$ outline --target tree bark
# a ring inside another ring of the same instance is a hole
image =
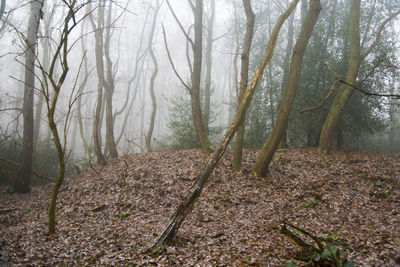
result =
[[[47,114],[49,126],[53,137],[53,141],[57,151],[58,165],[58,176],[53,188],[48,213],[49,217],[48,226],[48,234],[55,234],[56,220],[56,215],[57,197],[65,175],[65,155],[67,140],[67,125],[71,110],[72,105],[70,101],[63,129],[63,138],[64,142],[63,144],[54,118],[61,89],[69,72],[68,57],[69,50],[68,43],[68,38],[70,33],[77,24],[75,20],[75,16],[79,9],[75,9],[76,0],[70,2],[68,8],[68,12],[64,19],[64,25],[62,34],[60,40],[57,44],[57,48],[52,59],[50,69],[48,74],[42,69],[43,78],[47,81],[43,84],[47,87],[43,90],[46,96],[47,106],[48,110]],[[59,63],[62,67],[62,72],[60,76],[55,77],[54,66]],[[50,83],[53,90],[50,94],[48,87]]]
[[[113,96],[115,88],[114,78],[113,71],[113,63],[110,56],[111,29],[112,6],[113,2],[109,0],[107,19],[105,26],[106,30],[104,45],[104,53],[106,60],[106,72],[104,84],[105,94],[105,98],[106,110],[105,108],[106,116],[106,142],[110,157],[113,158],[118,158],[118,153],[115,141],[114,132],[114,128],[113,105]]]
[[[207,42],[205,56],[205,60],[206,76],[205,81],[204,104],[204,117],[203,115],[205,131],[208,136],[209,134],[209,128],[211,108],[211,84],[212,76],[211,78],[212,68],[212,59],[213,37],[213,32],[215,16],[215,0],[210,0],[210,15],[208,19],[207,32]]]
[[[282,96],[288,80],[290,61],[290,57],[292,53],[294,38],[294,12],[290,17],[288,23],[288,40],[285,57],[284,59],[283,74],[283,78],[281,88],[282,94]],[[287,134],[287,128],[286,128],[283,134],[280,144],[280,148],[286,148],[288,147]]]
[[[203,23],[202,25],[203,13],[203,0],[196,0],[196,5],[193,11],[194,15],[194,32],[195,36],[194,41],[192,48],[194,57],[193,62],[193,70],[191,76],[192,87],[190,92],[191,100],[192,113],[193,121],[196,132],[201,148],[205,153],[209,153],[211,149],[209,140],[207,134],[205,130],[203,118],[201,109],[200,92],[201,78],[202,56],[202,31]]]
[[[352,88],[344,84],[342,84],[339,88],[323,125],[320,137],[318,153],[321,154],[329,154],[332,148],[332,137],[343,108],[352,90]],[[360,48],[360,0],[352,0],[350,15],[350,53],[349,66],[346,75],[345,80],[347,83],[354,84],[356,80],[359,69],[361,63]]]
[[[152,108],[149,127],[148,131],[145,137],[146,149],[147,151],[151,151],[151,144],[152,136],[154,128],[155,120],[156,115],[157,105],[154,86],[156,77],[157,77],[158,71],[158,65],[156,57],[153,50],[153,43],[155,28],[159,11],[160,9],[160,4],[158,0],[156,2],[156,6],[154,11],[151,29],[148,46],[148,50],[153,62],[154,68],[150,80],[150,92],[152,103]]]
[[[5,10],[6,4],[6,0],[1,0],[0,9],[0,21],[3,16]]]
[[[241,59],[241,79],[239,89],[239,95],[238,99],[240,103],[243,99],[244,94],[247,87],[248,81],[249,63],[249,59],[254,29],[255,19],[255,15],[252,9],[250,0],[243,0],[243,3],[247,20],[246,26],[246,30]],[[241,167],[242,155],[245,127],[244,122],[238,129],[236,135],[235,143],[233,151],[232,169],[237,172]]]
[[[92,14],[89,16],[92,27],[94,31],[95,41],[96,67],[98,77],[97,98],[97,102],[95,110],[93,125],[93,138],[94,150],[97,158],[97,162],[102,165],[106,165],[106,161],[101,149],[100,134],[101,136],[100,121],[103,99],[104,72],[103,53],[103,40],[104,18],[104,2],[100,1],[98,9],[98,23],[97,27]]]
[[[252,169],[253,174],[258,177],[264,177],[268,170],[269,165],[272,159],[274,154],[278,147],[285,129],[286,129],[291,106],[296,93],[296,91],[301,74],[301,68],[303,56],[309,40],[311,36],[321,10],[321,5],[320,0],[311,0],[310,7],[295,45],[291,61],[288,79],[278,112],[278,116],[271,134],[260,152]]]
[[[219,163],[229,143],[235,134],[238,128],[244,121],[246,112],[250,104],[256,88],[262,78],[265,67],[271,60],[279,32],[285,20],[286,20],[297,4],[299,0],[293,0],[286,11],[280,16],[275,26],[267,46],[263,57],[256,70],[251,82],[247,88],[242,101],[230,126],[224,135],[215,151],[211,154],[207,163],[198,175],[189,193],[181,203],[165,229],[154,242],[149,249],[151,251],[157,250],[158,248],[171,242],[175,236],[180,226],[192,209],[194,204],[198,199],[204,186],[216,165]]]
[[[308,10],[308,0],[302,0],[301,3],[301,23],[303,24],[305,20]]]
[[[35,68],[34,64],[36,57],[37,35],[40,19],[40,13],[43,6],[43,0],[37,0],[32,2],[31,3],[31,11],[29,21],[28,32],[26,42],[25,65],[24,97],[23,107],[22,110],[24,127],[23,128],[22,154],[21,161],[21,167],[15,180],[13,186],[13,190],[16,192],[26,193],[30,192],[30,186],[33,158],[33,139],[34,117],[34,113],[33,109],[34,99],[35,75]]]

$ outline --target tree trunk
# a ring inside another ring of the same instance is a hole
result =
[[[92,27],[94,32],[95,40],[96,67],[98,77],[97,98],[97,102],[95,110],[93,125],[93,138],[94,150],[97,158],[97,162],[102,165],[106,165],[106,161],[101,149],[100,134],[101,136],[100,121],[103,99],[104,72],[103,55],[103,40],[104,18],[104,2],[100,1],[98,9],[98,23],[97,27],[92,14],[89,16]]]
[[[160,9],[160,4],[158,0],[157,0],[155,9],[154,11],[152,24],[151,29],[148,46],[148,49],[152,59],[154,67],[150,80],[150,92],[152,103],[152,108],[149,128],[146,136],[145,137],[146,149],[147,151],[151,151],[151,144],[152,136],[154,128],[156,112],[157,107],[156,98],[154,90],[154,85],[158,72],[158,65],[156,57],[153,50],[153,42],[156,23],[157,21],[158,13]]]
[[[303,24],[305,20],[307,14],[308,8],[308,0],[302,0],[301,3],[301,23]]]
[[[344,84],[342,84],[339,88],[327,116],[322,128],[320,137],[318,153],[321,154],[329,154],[332,147],[332,137],[343,108],[352,90],[352,88]],[[360,48],[360,0],[352,0],[350,14],[350,57],[348,70],[346,74],[345,80],[347,83],[354,84],[356,80],[359,68],[361,63]]]
[[[115,141],[114,132],[114,126],[113,107],[112,102],[115,86],[113,72],[113,64],[111,60],[110,53],[111,32],[112,24],[111,26],[112,8],[112,1],[109,1],[107,20],[105,27],[106,31],[104,45],[104,53],[106,60],[106,78],[104,82],[105,95],[105,99],[106,109],[105,108],[106,116],[106,142],[108,151],[111,158],[118,158],[118,153]]]
[[[14,182],[13,189],[16,192],[26,193],[30,192],[30,186],[33,158],[33,138],[34,116],[33,106],[34,102],[35,72],[34,64],[36,56],[37,35],[40,18],[40,13],[43,6],[43,0],[38,0],[31,2],[31,10],[28,29],[28,34],[26,42],[25,65],[24,97],[22,112],[23,116],[23,136],[22,149],[21,166]]]
[[[67,124],[69,117],[71,114],[71,104],[67,111],[66,121],[64,124],[63,133],[64,133],[63,137],[64,143],[62,143],[57,127],[54,116],[56,111],[57,103],[63,85],[69,71],[68,58],[69,49],[68,44],[68,37],[72,30],[77,24],[75,20],[75,16],[79,9],[75,9],[75,5],[77,0],[73,0],[69,5],[69,9],[64,21],[64,26],[62,34],[62,37],[56,46],[57,48],[52,59],[50,69],[48,74],[42,69],[43,78],[46,80],[45,85],[46,86],[45,91],[48,110],[47,114],[49,126],[53,137],[53,141],[57,151],[58,165],[58,176],[53,188],[48,213],[49,217],[48,226],[48,234],[55,234],[56,218],[57,197],[65,175],[65,155],[67,139],[66,133],[67,131]],[[58,62],[62,67],[62,73],[56,80],[55,76],[54,67]],[[54,91],[50,93],[48,88],[49,84],[48,79]]]
[[[249,63],[249,59],[254,29],[255,20],[255,16],[252,9],[250,0],[243,0],[243,3],[247,20],[246,26],[246,30],[241,59],[241,78],[239,90],[239,94],[238,99],[240,103],[243,99],[244,94],[247,87],[248,81]],[[240,125],[237,131],[233,153],[232,169],[237,172],[241,167],[242,155],[245,127],[244,123]]]
[[[193,64],[193,70],[191,76],[192,86],[190,94],[191,98],[192,115],[195,129],[201,148],[205,153],[209,153],[211,149],[209,140],[207,134],[205,130],[201,108],[200,97],[201,72],[202,60],[202,31],[203,23],[202,25],[203,11],[203,4],[202,0],[196,0],[196,5],[194,11],[194,30],[195,36],[194,43],[192,48],[194,57]]]
[[[260,152],[252,169],[253,174],[258,177],[264,177],[268,170],[268,168],[273,156],[279,145],[285,129],[286,129],[291,106],[296,93],[297,86],[300,78],[302,61],[305,50],[312,33],[320,12],[321,10],[321,5],[320,0],[311,0],[310,7],[293,51],[288,79],[285,90],[283,95],[275,124],[271,134]]]
[[[281,86],[282,96],[287,83],[289,73],[290,59],[290,57],[292,53],[294,38],[294,12],[290,17],[288,23],[288,41],[286,49],[286,52],[284,60],[283,73],[283,80]],[[287,134],[287,129],[285,129],[280,144],[280,148],[286,148],[288,147]]]
[[[89,144],[86,135],[83,123],[82,112],[81,108],[82,106],[82,96],[85,90],[89,73],[88,72],[88,66],[86,54],[85,38],[83,38],[83,37],[85,33],[85,25],[83,20],[81,30],[81,44],[82,54],[85,56],[84,61],[84,68],[83,66],[84,72],[84,77],[82,83],[78,92],[79,97],[77,100],[77,117],[79,129],[79,133],[84,147],[84,158],[86,163],[88,163],[89,162],[91,158]]]
[[[1,0],[0,7],[0,21],[2,18],[5,10],[6,4],[6,0]]]
[[[59,94],[60,88],[55,90],[55,91],[50,108],[48,111],[48,118],[49,126],[51,130],[53,137],[54,143],[56,147],[57,152],[58,166],[58,174],[57,179],[52,192],[48,213],[49,214],[48,231],[49,234],[55,234],[56,218],[56,202],[59,190],[60,190],[65,174],[65,156],[55,121],[54,120],[54,115],[57,101]]]
[[[205,81],[204,104],[204,117],[203,115],[205,131],[208,136],[209,134],[209,128],[211,108],[211,87],[212,59],[213,37],[213,32],[215,16],[215,0],[210,0],[210,17],[208,18],[207,33],[207,43],[205,56],[205,60],[206,76]]]
[[[208,162],[202,169],[200,173],[197,177],[192,187],[190,192],[181,203],[165,229],[151,246],[149,250],[155,250],[171,242],[175,236],[180,226],[192,209],[194,204],[199,197],[203,188],[214,168],[220,161],[229,143],[235,134],[238,128],[244,121],[246,112],[250,104],[256,88],[262,78],[265,67],[270,62],[280,29],[285,21],[297,4],[299,0],[293,0],[288,8],[279,18],[275,26],[262,59],[256,70],[252,80],[247,88],[242,101],[230,126],[225,133],[218,146],[209,158]]]

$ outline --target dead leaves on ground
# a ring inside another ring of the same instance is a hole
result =
[[[400,263],[400,155],[391,155],[351,152],[338,152],[326,157],[317,156],[315,149],[292,149],[276,153],[268,177],[262,179],[254,178],[249,171],[256,156],[256,151],[245,151],[243,169],[235,174],[230,167],[231,157],[229,153],[214,172],[198,203],[179,231],[175,243],[157,255],[150,255],[143,252],[166,224],[187,191],[206,158],[198,150],[137,154],[110,161],[105,168],[90,169],[80,175],[68,178],[60,191],[57,213],[57,235],[46,236],[47,208],[51,186],[33,188],[30,195],[11,195],[6,193],[6,188],[0,188],[1,209],[16,208],[9,212],[0,214],[0,263],[6,264],[43,265],[69,264],[78,265],[227,265],[275,266],[285,264],[298,249],[279,234],[279,223],[285,220],[307,229],[316,236],[321,236],[347,244],[346,257],[358,264],[373,266],[394,266]]]

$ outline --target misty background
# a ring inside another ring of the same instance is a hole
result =
[[[95,161],[92,135],[99,80],[96,70],[95,34],[100,28],[94,29],[90,19],[98,23],[98,7],[104,4],[104,31],[109,30],[110,38],[109,58],[113,65],[104,66],[105,72],[111,71],[114,84],[112,103],[114,137],[119,156],[147,151],[145,138],[150,125],[152,110],[150,87],[151,76],[155,68],[149,49],[150,43],[158,64],[158,72],[154,82],[156,105],[154,128],[151,138],[151,151],[200,147],[192,123],[189,91],[177,76],[168,58],[167,46],[174,66],[183,81],[190,86],[190,69],[188,61],[193,61],[193,53],[185,36],[165,1],[121,1],[94,1],[89,5],[85,3],[75,17],[80,21],[68,37],[69,50],[69,71],[60,93],[55,116],[59,131],[66,130],[66,151],[70,173],[74,171],[72,165],[83,167]],[[322,1],[323,8],[304,57],[301,79],[287,128],[287,142],[289,147],[318,146],[319,134],[330,105],[332,97],[319,109],[308,112],[300,112],[304,109],[317,106],[328,93],[337,73],[346,74],[349,50],[347,51],[349,19],[349,0]],[[246,23],[246,19],[241,1],[233,0],[215,1],[215,16],[212,22],[212,36],[208,36],[212,13],[211,0],[205,0],[203,18],[203,54],[201,84],[201,105],[204,110],[205,101],[207,40],[212,38],[210,117],[209,134],[212,145],[216,144],[236,113],[241,51]],[[24,58],[26,49],[25,38],[29,26],[30,2],[23,0],[8,0],[1,22],[0,43],[0,141],[2,158],[19,163],[23,126],[22,109],[24,94]],[[400,153],[398,99],[369,96],[354,90],[345,106],[334,140],[336,148]],[[296,39],[301,27],[301,8],[299,4],[292,18],[294,32],[290,33],[289,20],[285,23],[279,37],[272,62],[267,68],[248,112],[246,122],[245,148],[260,149],[271,132],[277,115],[284,79],[285,58],[290,34]],[[399,67],[400,19],[395,17],[385,27],[378,45],[362,64],[357,84],[366,91],[382,94],[399,94]],[[65,14],[68,10],[61,0],[44,1],[38,32],[36,66],[43,66],[54,53],[62,31]],[[252,49],[250,55],[250,78],[261,58],[272,28],[279,15],[285,10],[290,1],[252,1],[256,19]],[[48,123],[46,102],[39,108],[43,97],[41,72],[36,68],[34,104],[35,124],[39,126],[33,161],[42,161],[56,169],[54,147]],[[360,29],[362,50],[374,42],[380,25],[400,4],[396,1],[362,1]],[[185,31],[193,39],[193,13],[188,1],[169,0],[170,4]],[[101,147],[106,157],[111,156],[106,144],[105,106],[103,102],[100,119]],[[2,183],[9,182],[15,171],[3,161]],[[149,42],[157,3],[161,6],[155,22],[153,37]],[[72,95],[74,100],[67,119],[70,100]],[[163,26],[165,30],[166,44],[164,41]],[[56,73],[61,71],[56,63]],[[107,61],[103,51],[103,60]]]

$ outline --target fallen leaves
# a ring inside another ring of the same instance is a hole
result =
[[[182,265],[245,265],[249,266],[282,265],[298,250],[279,234],[279,223],[284,220],[307,229],[317,236],[323,236],[347,244],[346,257],[358,265],[381,266],[393,266],[400,263],[400,155],[391,155],[351,152],[337,152],[329,156],[318,156],[315,149],[291,149],[278,152],[266,178],[254,178],[249,171],[256,156],[256,151],[245,151],[242,170],[236,173],[232,172],[230,167],[231,159],[229,152],[215,171],[193,211],[182,225],[174,244],[158,255],[147,254],[143,252],[162,230],[192,183],[205,158],[199,151],[195,150],[130,155],[111,161],[103,168],[95,166],[96,170],[88,169],[79,176],[68,177],[60,193],[57,209],[57,235],[46,236],[47,210],[51,186],[35,187],[29,195],[7,194],[5,188],[0,188],[0,210],[13,209],[9,212],[0,214],[0,264],[45,265],[157,265],[161,266]]]

